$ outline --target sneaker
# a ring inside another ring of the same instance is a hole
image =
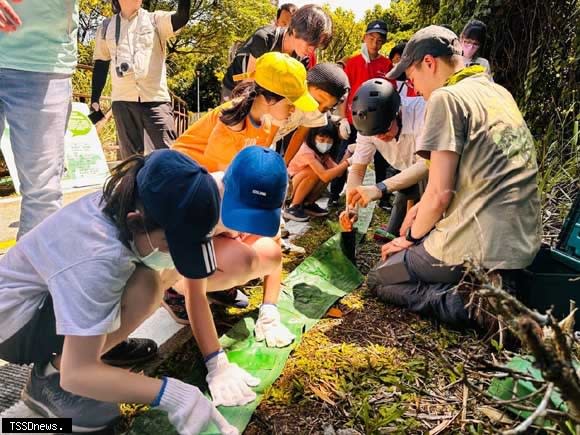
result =
[[[388,198],[382,198],[379,202],[377,206],[387,212],[391,212],[392,211],[392,207],[390,203]]]
[[[138,338],[129,338],[120,343],[106,353],[101,358],[102,362],[114,366],[129,366],[145,362],[154,358],[158,352],[158,347],[155,341],[150,339]]]
[[[236,288],[232,288],[232,289],[207,293],[207,297],[210,302],[217,305],[227,306],[237,308],[246,308],[249,303],[248,297],[242,292]]]
[[[328,210],[321,207],[317,204],[315,203],[311,203],[313,204],[308,204],[303,206],[304,212],[309,216],[317,217],[321,217],[325,216],[329,214]]]
[[[309,220],[309,218],[306,214],[302,206],[300,205],[296,205],[285,209],[283,213],[284,218],[290,220],[301,222],[305,222]]]
[[[111,426],[120,416],[118,404],[99,401],[75,395],[64,390],[60,386],[60,372],[45,376],[37,364],[34,364],[27,383],[22,393],[22,398],[24,402],[30,409],[47,418],[72,418],[72,428],[74,432],[96,432]]]
[[[189,324],[188,316],[185,304],[185,297],[176,291],[172,288],[170,288],[165,291],[164,296],[162,301],[162,305],[168,312],[171,316],[178,324],[187,325]]]
[[[294,244],[288,240],[286,239],[281,239],[281,244],[282,252],[286,254],[291,253],[299,254],[303,255],[306,252],[304,248],[300,246]]]
[[[331,194],[329,198],[328,204],[328,208],[331,209],[336,209],[340,207],[340,205],[339,196],[335,196]]]

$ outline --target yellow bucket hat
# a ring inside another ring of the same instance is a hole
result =
[[[305,112],[312,112],[318,109],[319,103],[308,91],[306,70],[302,63],[286,54],[275,52],[269,52],[259,57],[256,62],[256,67],[253,72],[234,75],[234,80],[237,81],[250,79],[255,81],[258,85],[271,92],[289,99],[293,103],[295,107]]]

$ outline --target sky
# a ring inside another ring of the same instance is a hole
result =
[[[279,4],[282,4],[286,2],[294,3],[299,7],[306,4],[317,4],[322,5],[327,2],[332,8],[342,7],[344,9],[350,9],[354,12],[357,19],[362,19],[366,10],[373,8],[375,4],[381,4],[381,6],[386,7],[390,4],[390,0],[325,0],[279,0]]]

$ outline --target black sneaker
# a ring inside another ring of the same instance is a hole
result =
[[[315,203],[311,203],[313,204],[305,204],[303,207],[305,213],[309,216],[317,217],[321,217],[325,216],[329,214],[328,210],[321,207]]]
[[[382,198],[379,202],[378,204],[379,208],[383,209],[384,211],[388,212],[392,211],[392,207],[390,203],[388,198]]]
[[[245,308],[249,305],[249,301],[247,296],[242,292],[236,288],[232,288],[232,289],[207,293],[207,297],[210,303],[237,308]]]
[[[296,205],[285,209],[283,213],[284,218],[290,220],[301,222],[305,222],[309,220],[309,218],[306,214],[302,206],[300,205]]]
[[[340,207],[339,198],[339,196],[335,196],[331,194],[329,198],[328,204],[328,208],[331,209],[336,209]]]
[[[129,366],[141,363],[152,359],[157,355],[158,349],[156,342],[150,339],[138,338],[128,338],[128,339],[120,343],[103,355],[102,354],[101,360],[108,365],[117,366]]]
[[[22,398],[24,402],[30,409],[47,418],[72,418],[72,428],[74,432],[96,432],[113,425],[120,416],[118,404],[99,401],[75,395],[64,390],[60,386],[60,372],[45,376],[36,363],[32,369],[27,383],[22,393]]]

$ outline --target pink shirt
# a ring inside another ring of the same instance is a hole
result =
[[[318,160],[327,170],[336,166],[336,164],[330,156],[329,154],[322,158],[312,149],[304,142],[294,157],[291,161],[288,167],[288,172],[291,177],[293,177],[298,173],[305,169],[313,159]]]

